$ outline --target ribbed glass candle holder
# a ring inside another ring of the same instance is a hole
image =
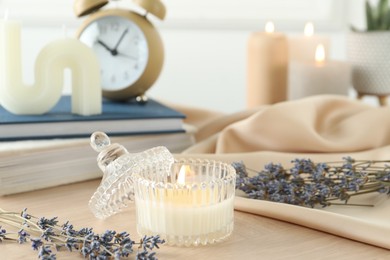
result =
[[[211,244],[225,239],[232,233],[234,224],[234,207],[235,183],[236,175],[233,167],[222,162],[203,160],[184,159],[174,161],[170,171],[160,172],[156,175],[155,167],[138,172],[132,175],[134,190],[137,220],[137,230],[140,235],[160,235],[169,245],[192,246]]]

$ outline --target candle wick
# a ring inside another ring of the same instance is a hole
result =
[[[7,7],[5,10],[4,17],[4,21],[7,21],[8,19],[9,14],[9,10]]]

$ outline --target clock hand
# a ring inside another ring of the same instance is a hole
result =
[[[109,46],[99,39],[98,38],[97,43],[101,45],[107,50],[114,56],[118,55],[133,59],[137,59],[137,58],[132,56],[120,53],[116,50],[116,47],[115,49],[111,49]],[[121,38],[123,38],[122,36]],[[119,45],[118,43],[117,45]]]
[[[109,46],[99,39],[98,38],[97,43],[101,45],[112,54],[113,54],[113,51]]]
[[[122,34],[115,46],[114,49],[111,50],[111,54],[115,56],[116,55],[118,54],[117,50],[120,44],[124,37],[128,32],[129,29],[127,27],[126,29]]]
[[[135,60],[139,60],[137,59],[139,58],[134,56],[121,53],[118,52],[117,55],[120,56]]]

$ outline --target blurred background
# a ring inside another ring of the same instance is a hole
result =
[[[364,29],[364,0],[172,0],[163,0],[167,8],[167,16],[165,21],[152,20],[160,32],[164,42],[166,56],[162,74],[153,87],[149,90],[148,95],[161,100],[225,112],[228,113],[246,109],[246,55],[248,38],[251,32],[263,31],[266,21],[274,21],[276,31],[282,32],[289,36],[302,34],[305,22],[313,22],[316,34],[327,36],[331,40],[330,58],[338,60],[345,60],[345,38],[351,25]],[[0,16],[8,9],[9,20],[19,20],[23,23],[22,40],[23,70],[25,83],[34,82],[33,65],[38,52],[49,42],[65,36],[74,37],[78,28],[85,18],[76,18],[73,12],[73,0],[0,0]],[[123,0],[110,3],[110,7],[116,6],[130,8],[135,8],[130,0]],[[67,84],[66,92],[70,90],[70,83]]]

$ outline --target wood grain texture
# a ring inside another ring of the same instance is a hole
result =
[[[235,228],[231,237],[224,242],[209,246],[201,247],[179,247],[163,246],[157,252],[158,259],[184,259],[188,260],[203,259],[243,259],[247,260],[256,259],[382,259],[390,259],[390,251],[299,226],[251,214],[235,211]],[[21,211],[24,207],[28,208],[29,213],[39,217],[43,216],[48,217],[58,216],[60,222],[68,220],[77,228],[86,227],[93,227],[96,232],[103,232],[108,229],[119,231],[128,231],[133,239],[137,238],[135,218],[135,208],[132,203],[125,211],[103,221],[96,219],[89,210],[87,205],[89,199],[99,184],[98,180],[91,181],[20,194],[0,198],[0,207],[6,210]],[[27,245],[21,245],[3,241],[0,245],[0,259],[35,259],[36,253]],[[57,252],[58,259],[83,259],[78,253],[69,253],[65,251]]]

